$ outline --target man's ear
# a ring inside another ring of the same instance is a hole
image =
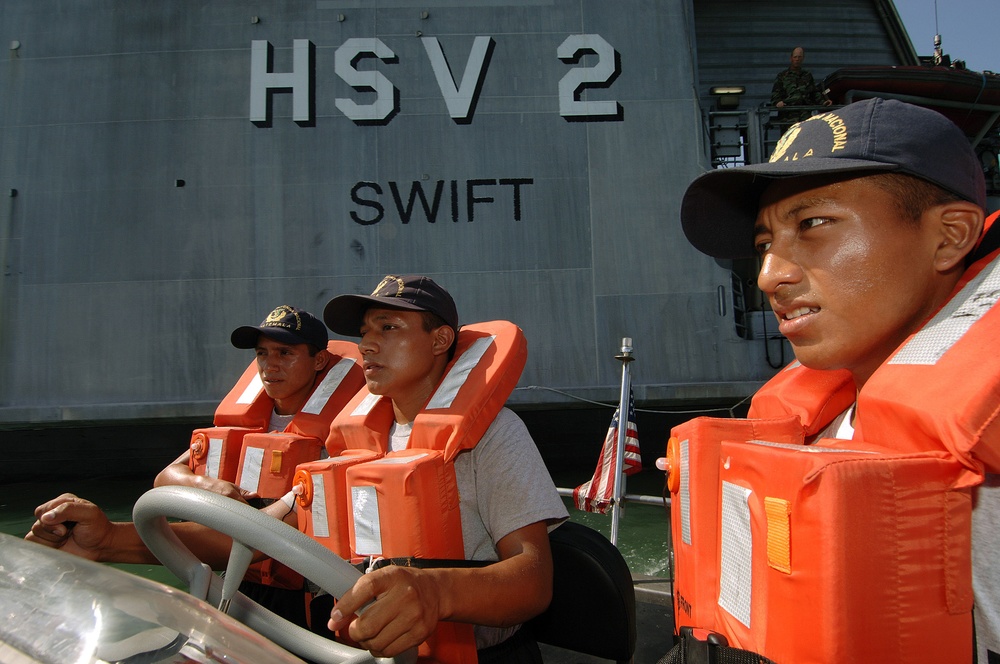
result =
[[[931,208],[928,212],[934,215],[940,225],[940,240],[935,255],[934,266],[938,271],[945,272],[962,266],[965,259],[974,249],[982,233],[984,218],[984,211],[973,203],[965,201],[954,201]]]
[[[448,325],[443,325],[433,330],[433,351],[435,355],[447,353],[455,339],[456,331]]]
[[[314,367],[317,372],[324,370],[332,359],[332,354],[325,348],[317,352],[314,358]]]

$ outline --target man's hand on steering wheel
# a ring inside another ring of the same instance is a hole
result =
[[[442,613],[441,608],[440,579],[430,570],[390,565],[364,575],[338,602],[331,615],[328,627],[335,631],[350,625],[348,631],[350,638],[378,657],[392,657],[424,642],[432,633]],[[354,612],[371,603],[360,618]]]

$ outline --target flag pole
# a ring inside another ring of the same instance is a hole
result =
[[[633,350],[631,338],[626,337],[622,339],[621,352],[614,358],[622,362],[622,375],[619,408],[619,424],[617,434],[617,443],[612,512],[611,535],[610,540],[613,545],[617,546],[619,521],[621,516],[625,479],[623,471],[626,441],[628,416],[630,385],[630,375],[629,364],[635,359],[632,355]]]

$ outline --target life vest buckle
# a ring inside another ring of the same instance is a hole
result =
[[[690,639],[705,643],[714,646],[729,646],[728,639],[722,634],[710,630],[688,626],[683,626],[680,630],[680,634],[682,638]]]
[[[671,664],[718,664],[725,662],[732,664],[774,664],[771,660],[752,652],[730,647],[728,640],[724,635],[710,630],[688,626],[682,626],[679,631],[680,641],[663,660]]]

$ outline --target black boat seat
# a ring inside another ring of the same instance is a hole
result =
[[[620,552],[600,533],[582,524],[567,521],[550,533],[554,571],[553,582],[553,599],[547,610],[527,623],[538,642],[624,664],[632,660],[636,643],[636,615],[635,596],[630,570]]]

